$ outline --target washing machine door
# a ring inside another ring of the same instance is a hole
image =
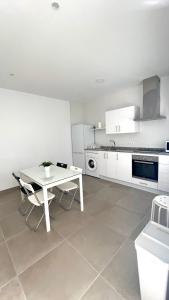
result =
[[[96,160],[92,157],[89,157],[87,161],[87,166],[88,170],[93,171],[95,171],[97,168],[97,164]]]

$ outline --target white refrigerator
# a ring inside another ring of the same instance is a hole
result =
[[[85,149],[94,145],[94,134],[93,125],[77,124],[73,125],[72,126],[72,143],[73,161],[73,165],[83,169],[83,174],[85,174]]]

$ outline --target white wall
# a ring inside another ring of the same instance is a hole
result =
[[[74,101],[73,100],[70,104],[71,118],[71,124],[82,123],[84,122],[84,104],[80,102]]]
[[[109,140],[113,138],[118,146],[155,147],[164,147],[164,141],[169,139],[169,77],[161,77],[161,113],[167,116],[167,120],[161,120],[142,122],[140,124],[140,133],[130,134],[122,134],[106,135],[105,131],[97,132],[96,135],[96,143],[99,145],[110,145]],[[84,119],[86,123],[93,123],[97,124],[98,121],[102,121],[105,125],[105,111],[109,109],[113,109],[131,105],[135,104],[140,106],[142,112],[142,100],[143,102],[142,84],[137,86],[131,87],[112,93],[94,101],[89,102],[85,104]]]
[[[11,175],[12,171],[17,172],[22,169],[31,167],[39,164],[45,160],[50,160],[53,162],[62,161],[71,164],[72,160],[71,138],[70,131],[70,106],[69,102],[19,92],[10,90],[0,89],[0,169],[0,191],[17,185]]]

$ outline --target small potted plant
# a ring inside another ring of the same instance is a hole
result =
[[[43,166],[45,170],[46,177],[49,177],[50,175],[50,166],[54,164],[50,161],[45,161],[41,163],[40,166]]]

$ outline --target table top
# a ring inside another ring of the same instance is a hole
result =
[[[21,175],[23,175],[30,178],[37,183],[38,183],[42,186],[43,186],[54,183],[54,182],[58,182],[62,180],[67,179],[74,176],[82,174],[81,173],[81,172],[73,170],[61,168],[62,167],[52,166],[50,168],[50,175],[48,178],[45,173],[44,167],[40,166],[36,166],[28,169],[22,170],[20,171]]]

